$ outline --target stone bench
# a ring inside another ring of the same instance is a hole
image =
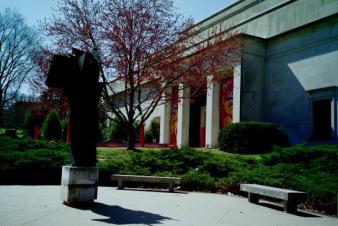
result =
[[[181,178],[173,177],[168,177],[150,176],[130,175],[113,174],[111,177],[111,180],[116,181],[118,181],[118,189],[123,189],[124,187],[124,182],[132,182],[151,183],[159,183],[168,184],[169,186],[169,190],[170,192],[174,192],[174,184],[175,184],[179,185],[181,181]]]
[[[305,198],[306,194],[305,192],[296,191],[292,190],[278,188],[260,185],[254,184],[241,184],[240,186],[240,190],[246,192],[248,192],[248,202],[257,204],[259,202],[259,198],[262,196],[270,197],[278,199],[283,200],[284,210],[284,211],[289,213],[293,213],[297,212],[297,200]]]

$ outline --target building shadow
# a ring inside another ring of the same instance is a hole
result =
[[[174,220],[171,218],[167,217],[157,214],[143,211],[127,209],[119,206],[113,205],[108,205],[103,203],[95,202],[89,205],[83,205],[71,206],[69,207],[84,210],[89,210],[98,215],[102,216],[102,218],[92,219],[94,221],[103,222],[103,223],[119,225],[138,224],[149,225],[160,224],[166,220]]]

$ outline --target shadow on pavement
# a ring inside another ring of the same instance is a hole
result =
[[[280,205],[274,203],[268,202],[259,202],[259,204],[257,205],[259,205],[273,209],[283,212],[283,207]],[[297,211],[296,213],[289,213],[291,214],[302,217],[311,217],[315,218],[320,217],[320,216],[305,212],[301,211]]]
[[[173,220],[171,218],[152,213],[147,212],[128,209],[118,206],[112,205],[112,206],[101,203],[95,202],[94,204],[88,205],[71,206],[69,207],[85,210],[90,210],[94,213],[106,218],[98,219],[91,219],[94,221],[104,222],[108,224],[124,225],[127,224],[143,224],[147,225],[160,224],[165,220]]]

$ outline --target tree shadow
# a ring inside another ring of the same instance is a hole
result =
[[[92,212],[107,218],[97,219],[91,219],[94,221],[103,222],[109,224],[123,225],[132,224],[141,224],[148,225],[161,224],[165,220],[174,220],[171,218],[167,217],[156,214],[143,211],[134,210],[128,209],[118,206],[113,205],[109,205],[102,203],[94,202],[93,204],[87,205],[81,205],[71,206],[69,207],[85,210],[90,210]]]

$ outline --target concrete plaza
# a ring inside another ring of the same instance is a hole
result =
[[[248,203],[247,199],[240,197],[216,194],[177,192],[179,193],[157,192],[126,190],[118,190],[108,187],[99,187],[98,198],[95,204],[89,207],[75,208],[64,205],[60,199],[60,188],[56,186],[0,186],[0,226],[61,226],[110,225],[155,225],[200,226],[303,226],[338,226],[337,218],[300,213],[295,215],[285,213],[266,204],[256,205]]]

